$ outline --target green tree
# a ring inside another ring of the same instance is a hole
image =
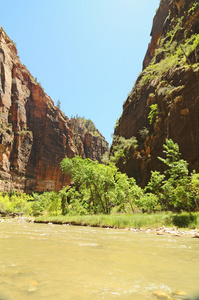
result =
[[[158,171],[152,171],[151,174],[151,176],[150,180],[144,190],[145,192],[149,192],[148,191],[157,195],[161,192],[162,187],[162,183],[165,178],[165,175],[164,174],[160,174],[160,172]]]
[[[188,163],[184,160],[180,158],[181,154],[179,151],[179,147],[178,144],[173,142],[170,138],[163,146],[164,150],[162,151],[166,154],[166,158],[157,157],[158,159],[164,163],[167,167],[164,173],[166,177],[166,180],[162,181],[162,196],[167,208],[172,208],[178,210],[188,210],[190,211],[193,205],[190,190],[190,178],[188,168]]]
[[[76,156],[70,160],[67,156],[61,163],[61,167],[64,173],[70,174],[72,182],[74,182],[75,190],[82,196],[82,200],[83,200],[86,188],[89,192],[89,196],[87,198],[87,202],[90,212],[97,212],[96,209],[100,212],[106,213],[110,213],[110,197],[109,193],[114,183],[113,177],[116,171],[116,167],[113,167],[102,165],[95,161],[90,160],[89,158],[83,160],[80,156]]]
[[[136,183],[136,182],[134,178],[130,178],[125,174],[118,172],[116,176],[116,185],[115,189],[116,197],[117,211],[121,211],[127,213],[131,213],[135,212],[136,208],[135,204],[137,200],[141,199],[143,195],[143,191]]]
[[[69,188],[70,187],[64,187],[59,191],[59,195],[61,199],[61,205],[62,215],[66,215],[67,211],[68,203],[69,205],[68,200],[68,196],[67,192]]]
[[[152,213],[158,210],[160,210],[159,199],[155,194],[149,193],[144,193],[141,198],[138,198],[135,202],[136,206],[141,209],[142,212],[145,213]]]
[[[59,213],[60,215],[61,210],[61,198],[59,196],[57,192],[53,191],[54,192],[49,193],[49,201],[48,205],[47,210],[51,215],[54,215],[55,213],[56,217]]]
[[[135,180],[132,178],[129,179],[126,174],[120,173],[115,165],[111,163],[107,165],[101,164],[99,162],[88,159],[83,159],[76,155],[74,158],[70,159],[66,157],[61,163],[61,167],[64,173],[70,174],[71,180],[74,184],[73,189],[69,189],[66,193],[70,200],[71,205],[67,208],[77,212],[86,210],[87,213],[101,213],[108,214],[115,209],[115,211],[124,211],[133,212],[135,199],[139,198],[143,191],[136,184]],[[78,210],[78,205],[82,207]],[[75,199],[73,198],[75,193]]]
[[[193,198],[197,211],[199,210],[199,173],[192,172],[194,173],[191,175],[191,179],[190,186],[192,192]]]

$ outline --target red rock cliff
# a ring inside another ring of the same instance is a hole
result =
[[[112,147],[112,155],[119,136],[128,139],[134,136],[138,142],[138,147],[131,147],[125,158],[119,158],[117,164],[122,171],[136,178],[139,184],[145,185],[149,179],[151,170],[162,170],[162,166],[156,156],[162,156],[163,144],[166,138],[170,138],[179,144],[180,150],[184,159],[188,161],[190,170],[194,169],[199,173],[199,6],[198,1],[190,0],[162,0],[154,18],[151,34],[152,38],[147,51],[143,64],[143,71],[137,80],[130,94],[124,103],[122,115],[115,129],[115,137]]]
[[[8,190],[9,191],[13,188],[23,190],[27,192],[53,190],[58,190],[69,182],[69,178],[60,171],[60,162],[65,156],[72,157],[77,154],[86,157],[100,161],[103,154],[108,148],[108,144],[99,132],[97,136],[87,130],[83,124],[79,127],[84,128],[84,134],[77,140],[73,125],[73,120],[69,120],[59,108],[55,107],[52,100],[44,91],[40,84],[37,83],[24,65],[22,65],[17,55],[17,50],[15,44],[9,38],[0,26],[0,132],[0,191]],[[92,151],[89,150],[92,144]]]

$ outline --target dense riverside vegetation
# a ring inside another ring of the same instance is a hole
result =
[[[83,159],[77,156],[71,159],[66,157],[61,164],[63,172],[71,174],[72,185],[61,190],[62,202],[62,213],[71,215],[76,214],[92,214],[101,213],[105,214],[114,213],[134,213],[136,212],[151,213],[159,211],[172,211],[177,212],[186,211],[190,212],[194,211],[198,211],[199,205],[199,174],[195,173],[189,174],[188,167],[188,163],[184,160],[180,158],[179,146],[170,139],[163,145],[165,158],[159,157],[159,159],[165,166],[165,170],[163,174],[157,171],[151,172],[151,178],[146,187],[142,189],[138,186],[133,178],[128,178],[126,174],[121,174],[113,163],[105,165],[100,164],[89,159]]]
[[[101,215],[114,215],[115,220],[110,218],[105,220],[110,224],[114,223],[116,227],[129,226],[133,223],[135,227],[139,226],[154,224],[169,224],[189,226],[193,227],[197,225],[198,213],[192,213],[199,210],[199,174],[195,173],[189,174],[187,162],[180,158],[179,146],[171,140],[166,140],[164,147],[165,158],[159,157],[159,159],[165,166],[165,170],[162,174],[156,170],[151,173],[151,178],[146,187],[143,189],[137,185],[134,178],[128,178],[126,174],[120,173],[114,163],[110,161],[107,165],[88,159],[83,159],[77,155],[71,159],[66,157],[61,163],[62,172],[70,174],[71,178],[71,184],[58,192],[45,192],[41,194],[35,193],[28,195],[13,191],[9,194],[4,192],[0,196],[0,209],[1,215],[12,214],[10,213],[38,216],[44,216],[59,217],[59,220],[74,220],[72,216],[94,216],[91,222],[100,223],[102,219]],[[145,216],[141,221],[137,222],[140,214],[144,212]],[[177,213],[184,212],[179,218],[176,214],[170,214],[169,212]],[[153,217],[146,217],[146,214],[151,214],[156,213]],[[134,214],[134,222],[132,219],[132,214]],[[118,221],[118,215],[120,215],[120,221]],[[161,211],[162,217],[159,216]]]

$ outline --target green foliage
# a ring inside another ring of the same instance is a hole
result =
[[[114,127],[114,131],[119,125],[119,121],[120,120],[116,119],[116,123]]]
[[[79,117],[77,114],[75,117],[71,118],[71,123],[73,130],[75,133],[79,133],[81,130],[81,134],[85,134],[87,132],[92,133],[94,135],[98,136],[100,135],[99,132],[92,121],[89,119],[85,119],[85,117]]]
[[[32,206],[32,214],[35,216],[45,213],[47,213],[51,215],[57,215],[61,214],[61,199],[60,195],[56,192],[52,191],[54,192],[45,192],[41,194],[35,193],[33,193],[33,200],[31,204]]]
[[[121,174],[123,173],[118,172],[116,178],[115,195],[117,200],[116,205],[112,210],[112,212],[119,212],[132,213],[136,211],[136,201],[140,199],[143,195],[143,191],[142,190],[136,183],[135,179],[133,178],[128,178],[126,174]]]
[[[114,136],[113,144],[112,149],[112,154],[110,158],[110,161],[114,163],[117,163],[121,158],[123,159],[123,163],[125,163],[125,158],[128,157],[129,153],[131,149],[136,149],[138,144],[137,140],[134,136],[129,139],[127,139],[121,136]]]
[[[166,168],[163,175],[157,171],[151,172],[151,178],[144,190],[145,193],[149,191],[157,196],[159,200],[159,205],[161,205],[162,209],[180,211],[188,211],[199,210],[198,199],[199,201],[199,175],[194,173],[189,177],[188,164],[185,160],[180,158],[179,146],[170,139],[163,145],[165,156],[165,158],[158,157],[159,160],[165,164]]]
[[[29,201],[33,199],[32,198],[31,196],[24,193],[19,194],[17,193],[13,190],[10,194],[11,195],[5,194],[0,194],[0,211],[6,213],[12,212],[15,213],[21,213],[28,214],[28,215],[32,213],[32,209],[31,204]]]
[[[103,155],[101,160],[103,164],[108,165],[110,161],[109,156],[110,155],[109,151],[106,151]]]
[[[106,215],[99,214],[95,215],[76,215],[72,216],[67,214],[66,216],[60,216],[56,217],[56,216],[51,217],[47,216],[41,216],[36,218],[36,222],[52,222],[58,224],[71,224],[78,225],[97,226],[101,227],[120,228],[138,228],[136,229],[143,228],[150,228],[164,226],[162,225],[169,226],[173,226],[172,219],[173,214],[169,213],[142,214],[138,213],[130,214],[121,214],[114,213],[116,214]],[[196,214],[196,218],[198,217]]]
[[[68,211],[68,203],[67,198],[68,200],[67,195],[68,187],[63,187],[59,192],[59,196],[61,200],[61,207],[62,215],[66,215],[66,214]]]
[[[135,202],[136,206],[140,208],[143,213],[152,213],[156,211],[161,210],[161,206],[159,204],[159,200],[157,196],[151,193],[145,193],[147,194],[143,194],[141,198],[138,198]]]
[[[151,176],[150,180],[144,190],[146,192],[148,191],[153,193],[157,195],[160,193],[162,185],[163,180],[165,179],[165,175],[163,174],[159,174],[161,173],[157,171],[153,171],[151,172]]]
[[[36,216],[47,213],[50,215],[60,215],[61,213],[61,199],[60,195],[56,192],[45,192],[41,194],[35,193],[34,192],[32,196],[24,193],[18,193],[13,190],[12,190],[9,195],[7,194],[0,194],[0,211],[6,213],[12,212],[13,213],[23,213],[23,214]]]
[[[59,193],[55,192],[45,192],[41,194],[35,193],[31,196],[24,193],[18,193],[13,189],[10,194],[4,193],[0,194],[0,211],[4,213],[11,212],[22,213],[35,216],[45,215],[56,216],[64,215],[71,216],[80,215],[78,216],[98,214],[116,214],[121,213],[130,214],[139,212],[146,213],[156,213],[161,210],[173,210],[174,212],[199,210],[199,174],[193,173],[189,175],[187,162],[180,157],[179,146],[170,139],[166,141],[163,146],[165,157],[159,157],[159,160],[164,164],[166,168],[163,175],[157,171],[152,171],[150,181],[144,189],[138,186],[134,178],[128,178],[127,174],[122,174],[113,163],[101,164],[99,162],[88,159],[82,159],[79,155],[71,159],[67,157],[61,162],[61,167],[64,173],[70,174],[71,180],[71,185],[63,188]],[[167,221],[179,227],[189,226],[193,227],[197,225],[197,217],[194,217],[190,214],[183,214],[179,219],[176,215]],[[127,147],[132,147],[131,141],[121,138],[120,142]],[[126,222],[123,223],[118,220],[118,226],[123,226]]]
[[[80,117],[77,115],[73,117],[71,116],[70,122],[73,130],[73,137],[75,146],[77,147],[77,146],[81,141],[82,143],[82,136],[83,136],[87,133],[89,133],[94,136],[96,137],[100,137],[102,144],[102,146],[106,148],[107,146],[107,144],[104,137],[103,137],[95,126],[93,122],[89,119],[85,119],[85,117]],[[93,147],[93,145],[90,146]]]
[[[158,105],[156,104],[152,104],[150,107],[150,111],[148,117],[150,125],[151,124],[153,124],[155,122],[156,118],[157,117],[159,113],[158,109]]]
[[[50,213],[52,215],[56,215],[56,216],[60,214],[61,212],[61,199],[58,194],[58,193],[54,191],[50,193],[49,192],[47,204],[48,203],[47,209],[48,213]]]
[[[199,34],[194,34],[188,39],[184,38],[180,43],[175,40],[177,33],[183,30],[183,21],[184,17],[176,18],[176,20],[173,20],[173,25],[171,30],[167,32],[167,36],[162,36],[159,40],[158,47],[156,50],[155,55],[150,63],[143,71],[137,84],[137,89],[138,91],[143,87],[149,84],[153,79],[158,78],[162,78],[163,74],[165,74],[174,67],[178,66],[186,68],[190,67],[189,55],[198,47],[199,43]],[[195,11],[195,10],[198,5],[196,2],[190,10],[190,13]],[[198,63],[192,66],[193,70],[197,71],[198,67]]]
[[[161,196],[165,203],[167,208],[171,207],[177,210],[190,210],[193,205],[189,184],[190,180],[188,169],[188,163],[184,160],[180,158],[179,146],[170,139],[165,141],[167,142],[163,145],[164,151],[162,151],[166,154],[166,158],[157,157],[157,158],[165,164],[167,168],[164,173],[167,179],[162,182],[161,191],[162,195]]]
[[[67,197],[70,199],[68,207],[68,213],[89,214],[103,213],[108,214],[112,211],[133,212],[135,208],[134,202],[142,195],[142,189],[136,185],[134,178],[128,178],[126,174],[120,173],[114,164],[104,165],[89,159],[83,159],[76,155],[74,158],[70,159],[66,157],[61,163],[61,165],[63,172],[70,174],[74,187],[70,188],[67,193]]]
[[[77,156],[72,159],[66,158],[62,161],[61,165],[64,172],[70,174],[72,180],[74,184],[73,188],[68,190],[67,195],[70,199],[70,203],[67,207],[68,214],[88,214],[105,213],[105,214],[122,212],[125,213],[133,213],[137,211],[150,213],[161,210],[188,211],[199,209],[199,175],[194,173],[190,177],[188,170],[188,163],[184,160],[180,158],[179,146],[170,139],[166,141],[163,146],[165,158],[158,157],[161,162],[167,167],[162,175],[158,170],[151,173],[151,178],[144,190],[138,186],[133,178],[128,178],[126,174],[120,173],[114,164],[102,165],[89,159],[83,159]],[[130,141],[120,137],[117,141],[121,142],[115,145],[114,157],[126,155],[121,146],[125,145],[127,149],[132,146]]]
[[[199,5],[198,2],[195,2],[192,7],[188,10],[188,14],[193,14],[195,10],[198,6]]]
[[[192,192],[192,197],[193,195],[194,202],[196,206],[197,210],[199,210],[199,174],[194,172],[193,173],[191,176],[190,187],[190,188]]]
[[[166,175],[170,175],[169,176],[173,181],[185,179],[187,175],[188,177],[188,164],[185,160],[181,159],[180,158],[181,153],[179,151],[179,147],[177,143],[174,143],[172,139],[167,139],[165,144],[163,146],[164,150],[163,151],[166,155],[166,159],[159,157],[157,158],[165,164],[168,168],[165,172]]]

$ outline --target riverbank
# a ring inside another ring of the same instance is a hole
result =
[[[85,226],[107,228],[122,229],[129,230],[133,232],[147,232],[145,233],[153,232],[159,235],[170,234],[176,236],[184,236],[188,235],[194,237],[199,237],[199,214],[197,213],[190,214],[186,213],[178,214],[168,213],[170,214],[163,213],[159,214],[155,214],[147,215],[149,214],[117,215],[94,215],[72,216],[48,216],[36,217],[34,221],[36,223],[57,224],[64,225],[68,225]]]
[[[133,232],[154,233],[158,235],[162,235],[169,234],[175,236],[188,236],[192,237],[199,238],[199,213],[194,213],[190,214],[186,213],[177,214],[171,213],[160,213],[156,214],[134,214],[104,215],[86,215],[78,216],[80,215],[72,216],[67,215],[65,216],[50,216],[48,215],[36,217],[26,216],[4,217],[0,218],[0,222],[20,222],[22,223],[27,222],[47,224],[51,225],[55,224],[62,225],[87,226],[92,227],[97,227],[111,229],[119,229],[128,230]]]

